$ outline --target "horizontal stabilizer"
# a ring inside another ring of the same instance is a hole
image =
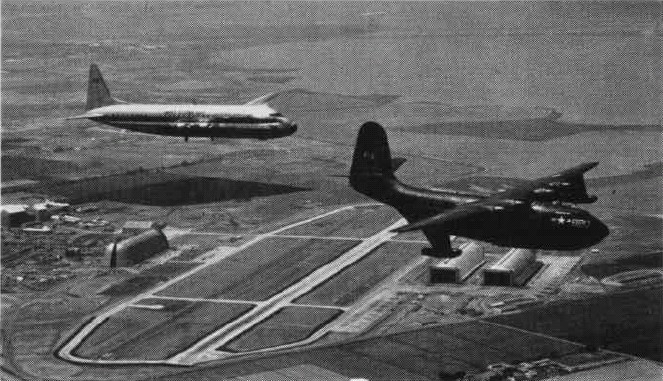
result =
[[[395,171],[399,169],[407,160],[404,158],[398,157],[394,157],[396,158],[392,158],[392,170]],[[351,175],[339,174],[332,174],[327,176],[331,177],[344,178],[349,178],[350,176]]]
[[[260,97],[254,99],[244,104],[247,105],[258,105],[265,104],[274,98],[280,93],[278,92],[273,92],[264,95]]]
[[[405,158],[399,157],[396,157],[392,158],[392,169],[394,172],[398,170],[407,160]]]

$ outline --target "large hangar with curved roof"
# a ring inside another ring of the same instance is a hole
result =
[[[118,241],[112,243],[107,246],[105,254],[110,267],[128,267],[142,262],[169,248],[167,238],[160,229],[152,228],[140,234]]]

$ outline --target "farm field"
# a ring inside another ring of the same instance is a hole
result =
[[[232,256],[206,268],[160,291],[157,295],[183,297],[212,298],[222,298],[259,301],[267,299],[321,266],[333,260],[357,244],[357,241],[309,239],[297,239],[270,237]]]

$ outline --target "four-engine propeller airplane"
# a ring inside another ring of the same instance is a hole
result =
[[[432,247],[423,249],[421,254],[436,257],[453,257],[459,255],[460,251],[451,247],[449,235],[455,235],[509,247],[548,250],[576,250],[596,244],[609,234],[608,228],[599,220],[588,212],[569,204],[590,203],[596,201],[596,197],[587,195],[583,174],[596,166],[597,162],[582,164],[550,176],[528,181],[521,185],[489,195],[457,191],[446,191],[416,188],[402,183],[394,176],[393,164],[386,134],[383,128],[375,122],[366,122],[359,130],[350,173],[350,184],[355,190],[396,209],[410,223],[393,231],[398,232],[422,230]]]
[[[185,104],[164,105],[160,104],[132,104],[113,98],[97,66],[92,64],[89,71],[86,112],[67,119],[86,119],[120,128],[144,133],[183,137],[187,142],[189,137],[230,138],[246,138],[269,139],[289,136],[297,130],[297,126],[265,103],[276,95],[268,94],[241,105],[207,105]]]

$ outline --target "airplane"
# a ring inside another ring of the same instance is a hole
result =
[[[404,184],[395,177],[391,154],[385,130],[376,122],[366,122],[361,127],[358,134],[349,177],[351,187],[361,193],[393,207],[407,220],[409,224],[392,230],[398,233],[421,230],[432,246],[422,249],[422,255],[440,258],[460,256],[461,251],[451,247],[450,234],[491,243],[500,246],[538,250],[577,250],[591,246],[599,242],[610,233],[606,225],[586,211],[572,204],[593,203],[598,198],[587,194],[583,176],[585,172],[595,167],[599,162],[582,164],[549,176],[527,181],[520,185],[488,195],[461,191],[423,189]]]
[[[241,105],[151,104],[137,104],[125,102],[112,97],[97,65],[91,64],[89,71],[86,110],[84,114],[71,117],[66,119],[87,119],[115,127],[144,133],[183,137],[186,142],[189,137],[230,138],[246,138],[269,139],[288,136],[297,131],[297,125],[286,118],[280,113],[268,106],[266,102],[275,97],[275,93],[268,94]]]

